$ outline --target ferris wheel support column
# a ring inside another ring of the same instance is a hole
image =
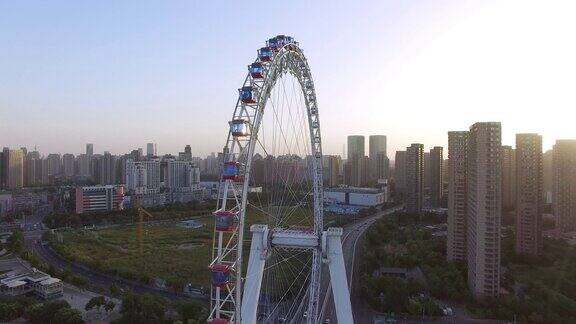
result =
[[[324,256],[324,262],[328,264],[337,319],[338,323],[354,323],[347,280],[342,248],[341,237],[343,232],[342,228],[329,228],[323,233],[322,242],[322,248]]]
[[[251,225],[252,238],[248,263],[247,274],[244,289],[241,310],[242,323],[247,324],[252,324],[257,322],[257,310],[265,264],[268,252],[268,225]]]

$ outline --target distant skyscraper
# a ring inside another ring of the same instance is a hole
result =
[[[50,184],[49,171],[48,160],[43,158],[36,160],[37,163],[36,168],[37,177],[37,181],[36,181],[38,185],[46,185]]]
[[[0,154],[0,189],[5,189],[7,186],[7,166],[8,162],[7,161],[9,148],[5,147]]]
[[[361,160],[365,155],[365,140],[364,136],[357,135],[353,135],[347,137],[348,150],[347,161],[350,165],[350,169],[351,175],[349,184],[356,186],[360,186],[361,183],[364,176],[360,173],[368,171],[364,169],[360,166]]]
[[[390,162],[385,152],[378,152],[376,156],[376,179],[389,179]]]
[[[424,152],[423,155],[423,180],[424,184],[423,185],[425,189],[425,193],[429,193],[431,181],[431,177],[430,158],[430,153],[428,152]]]
[[[343,183],[346,185],[353,185],[352,178],[352,166],[350,162],[347,162],[343,163]]]
[[[487,297],[498,297],[500,288],[500,233],[501,211],[501,127],[499,122],[482,122],[471,125],[468,141],[467,180],[467,248],[468,282],[471,293],[475,298],[480,299]]]
[[[67,153],[62,156],[62,160],[63,170],[64,175],[69,178],[70,177],[74,176],[75,172],[75,158],[73,154],[71,154]]]
[[[84,178],[90,178],[91,174],[91,162],[92,156],[86,154],[82,154],[77,157],[77,163],[78,175]]]
[[[94,152],[93,151],[93,144],[89,143],[87,144],[86,145],[86,155],[91,156],[92,156]]]
[[[370,180],[374,181],[380,178],[379,175],[386,173],[383,169],[381,170],[378,169],[379,164],[378,161],[378,155],[382,154],[387,158],[387,144],[385,135],[370,135],[369,138],[369,151],[370,165]],[[380,167],[384,168],[385,160],[381,160]]]
[[[26,156],[24,164],[25,163],[26,174],[24,180],[24,185],[28,187],[33,186],[37,184],[38,173],[42,171],[37,169],[37,167],[41,167],[41,166],[38,162],[39,159],[37,159],[30,153]]]
[[[126,160],[126,189],[136,194],[143,194],[158,193],[160,189],[160,161],[156,159],[157,160],[145,161],[140,161]]]
[[[186,145],[185,148],[184,152],[179,152],[179,160],[187,161],[191,161],[192,159],[191,145]]]
[[[386,156],[387,148],[387,139],[385,135],[372,135],[370,136],[369,137],[369,157],[372,159],[376,159],[378,154],[379,153],[384,152]]]
[[[5,165],[7,172],[7,189],[21,189],[24,184],[23,171],[24,173],[24,158],[23,153],[21,149],[14,150],[8,150],[8,154],[7,159],[4,160],[8,163]],[[6,151],[3,153],[6,154]]]
[[[466,261],[466,233],[467,229],[466,222],[467,179],[466,175],[467,171],[467,143],[469,131],[452,131],[448,133],[448,168],[449,172],[448,193],[448,211],[447,252],[447,259],[450,261]]]
[[[200,176],[199,168],[190,161],[181,161],[171,160],[167,162],[167,166],[166,187],[173,192],[188,192],[199,188]]]
[[[406,192],[405,199],[406,211],[409,213],[422,214],[423,192],[423,144],[412,144],[406,151]]]
[[[432,207],[441,207],[442,203],[443,193],[443,148],[439,146],[435,146],[434,148],[430,150],[430,201]]]
[[[60,154],[52,153],[54,154],[49,154],[46,159],[48,164],[48,178],[52,181],[55,179],[53,178],[61,175],[62,167],[62,160]]]
[[[405,195],[406,189],[406,151],[397,151],[395,155],[394,168],[394,175],[396,192],[397,192],[401,195]]]
[[[348,153],[347,158],[349,160],[355,156],[359,158],[365,156],[365,140],[364,136],[358,135],[347,136],[348,151],[346,152]]]
[[[364,156],[359,159],[358,167],[358,177],[357,175],[358,181],[356,185],[357,186],[367,186],[370,180],[369,177],[371,164],[370,163],[370,158],[366,156]]]
[[[576,231],[576,140],[557,140],[553,148],[553,183],[552,200],[554,215],[556,219],[556,227],[565,232]]]
[[[111,185],[116,183],[116,157],[109,152],[105,152],[101,159],[100,168],[100,178],[99,183],[103,185]]]
[[[543,197],[542,193],[543,185],[543,168],[542,137],[537,134],[516,134],[516,186],[517,190],[516,215],[516,236],[515,249],[517,253],[536,255],[540,253],[542,246],[542,218]]]
[[[514,209],[516,202],[516,151],[510,146],[502,146],[502,204],[504,208],[509,209]]]
[[[553,150],[551,149],[546,151],[543,155],[543,190],[544,202],[548,204],[552,203],[553,173]]]
[[[157,144],[155,143],[147,143],[147,156],[150,157],[157,156]]]
[[[341,160],[340,156],[330,155],[324,155],[323,158],[323,181],[326,186],[331,187],[337,186],[339,183],[340,166]]]

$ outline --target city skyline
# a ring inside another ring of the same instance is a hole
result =
[[[191,143],[195,154],[201,156],[220,151],[225,141],[227,126],[247,62],[255,58],[254,45],[278,32],[295,35],[306,48],[316,82],[322,121],[325,154],[341,154],[346,134],[385,134],[388,138],[388,156],[412,143],[447,147],[446,131],[480,120],[502,122],[504,144],[513,145],[515,133],[536,132],[543,135],[543,148],[548,150],[557,139],[576,137],[569,121],[561,116],[576,104],[570,89],[574,88],[576,65],[570,58],[576,54],[573,44],[559,40],[571,38],[573,4],[540,5],[526,2],[447,2],[440,5],[414,1],[398,3],[366,2],[364,6],[351,7],[342,2],[323,4],[295,3],[285,9],[279,4],[262,3],[259,8],[273,13],[258,22],[247,18],[252,11],[239,4],[210,4],[202,5],[186,2],[163,4],[145,2],[91,5],[64,1],[65,5],[49,5],[13,2],[0,4],[0,41],[8,45],[0,55],[0,95],[0,138],[10,147],[38,147],[42,152],[81,153],[84,143],[95,143],[98,151],[127,152],[135,142],[157,142],[160,154],[176,152],[184,143]],[[338,26],[337,21],[344,18],[357,24],[355,30],[369,30],[368,36]],[[369,72],[356,66],[359,61],[374,62]],[[229,37],[232,23],[243,37]],[[203,11],[216,15],[221,19],[204,18]],[[543,24],[532,24],[535,14]],[[348,81],[362,78],[362,85]],[[406,124],[407,117],[420,116]],[[211,114],[199,113],[207,107]],[[292,14],[301,18],[295,24]],[[552,61],[547,53],[555,53]]]
[[[359,1],[224,2],[128,0],[119,2],[53,1],[0,1],[0,152],[0,310],[1,321],[44,323],[193,323],[228,324],[289,323],[471,322],[576,323],[576,134],[570,112],[576,107],[576,43],[571,41],[576,25],[576,2],[553,0],[545,3],[519,0]]]

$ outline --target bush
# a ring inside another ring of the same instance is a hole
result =
[[[65,300],[53,300],[42,303],[29,306],[25,311],[25,316],[33,323],[55,323],[72,324],[83,323],[80,313],[78,311],[71,309],[70,305]]]

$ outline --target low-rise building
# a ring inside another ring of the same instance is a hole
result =
[[[345,187],[338,187],[334,188],[326,188],[324,191],[324,201],[329,204],[337,204],[370,207],[375,207],[383,204],[388,201],[386,199],[386,190],[375,188]]]
[[[75,200],[75,211],[79,214],[85,212],[100,211],[123,210],[124,188],[122,185],[108,185],[104,186],[76,187]]]
[[[31,271],[23,273],[15,273],[7,274],[4,278],[0,279],[0,295],[9,296],[18,296],[32,292],[39,297],[45,299],[49,299],[61,297],[63,296],[63,285],[61,280],[57,278],[54,278],[47,274],[33,268]]]

